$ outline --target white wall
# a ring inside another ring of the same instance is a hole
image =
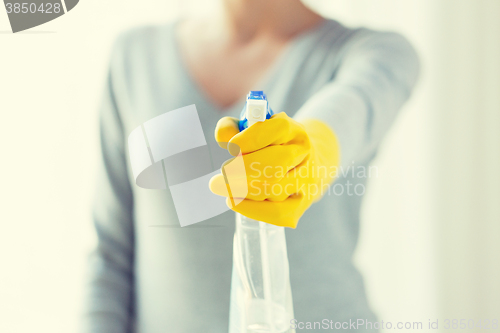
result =
[[[480,0],[474,1],[458,0],[448,7],[449,2],[441,3],[436,8],[437,16],[442,18],[440,28],[436,33],[436,83],[436,87],[440,87],[435,96],[436,124],[443,129],[436,146],[439,186],[437,194],[440,205],[436,207],[438,246],[440,257],[438,271],[440,290],[440,307],[444,316],[457,318],[499,319],[500,307],[500,185],[500,2],[495,0]]]
[[[407,35],[420,52],[425,67],[419,87],[384,143],[376,163],[380,176],[371,182],[363,212],[363,228],[356,262],[365,273],[370,299],[382,319],[410,321],[458,316],[478,319],[500,313],[499,298],[499,236],[500,168],[499,130],[500,54],[500,3],[496,0],[308,0],[328,14],[350,24],[395,29]],[[89,206],[98,151],[96,112],[103,84],[111,42],[119,31],[134,25],[165,21],[188,9],[203,11],[213,2],[204,0],[120,1],[84,0],[67,15],[27,32],[15,34],[0,33],[0,109],[3,127],[0,131],[0,149],[2,153],[0,199],[0,332],[75,332],[83,279],[85,253],[92,241]],[[10,30],[5,12],[0,11],[0,32]]]
[[[58,19],[24,33],[12,34],[0,33],[0,110],[2,117],[0,135],[0,149],[2,153],[0,199],[0,218],[2,229],[0,236],[0,333],[24,332],[75,332],[84,274],[85,249],[91,244],[92,235],[89,205],[93,188],[93,177],[98,155],[97,108],[104,81],[111,43],[118,32],[132,25],[162,21],[177,14],[180,9],[181,1],[107,1],[83,0],[72,11]],[[4,9],[0,13],[0,31],[10,30]]]

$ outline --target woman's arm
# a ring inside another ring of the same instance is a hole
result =
[[[343,53],[340,67],[333,81],[318,92],[298,111],[294,118],[300,121],[307,119],[318,119],[328,124],[337,136],[340,144],[341,160],[341,166],[345,168],[375,151],[382,138],[393,122],[400,108],[409,97],[418,77],[419,69],[419,61],[416,52],[406,39],[400,35],[395,33],[376,32],[362,28],[351,38],[343,48]]]
[[[133,267],[134,247],[133,214],[133,198],[131,186],[128,178],[123,127],[120,118],[113,87],[113,69],[111,69],[108,78],[104,99],[100,113],[100,140],[102,153],[95,198],[93,206],[93,217],[97,238],[97,244],[89,260],[89,278],[85,296],[86,300],[82,332],[97,333],[123,333],[131,331],[131,321],[133,305]]]

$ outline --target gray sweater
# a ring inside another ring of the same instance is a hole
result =
[[[224,116],[238,116],[244,104],[244,96],[232,107],[222,110],[212,103],[190,76],[179,54],[174,32],[175,23],[163,26],[138,28],[123,34],[116,42],[112,56],[106,89],[100,115],[102,159],[92,216],[99,241],[90,258],[83,332],[103,333],[126,332],[162,333],[227,332],[228,328],[232,249],[235,214],[230,211],[198,224],[180,228],[169,190],[142,189],[135,185],[128,160],[127,136],[135,128],[155,116],[191,104],[196,104],[207,142],[214,143],[213,132],[217,121]],[[286,230],[295,316],[298,322],[320,322],[324,319],[340,322],[361,319],[375,321],[376,317],[367,303],[362,277],[351,262],[358,238],[360,210],[370,162],[374,157],[381,140],[393,122],[400,108],[408,98],[418,76],[419,64],[415,51],[403,37],[394,33],[348,28],[328,19],[322,25],[297,37],[280,57],[266,78],[254,90],[264,90],[275,112],[284,111],[297,119],[316,118],[328,123],[340,139],[343,172],[334,184],[334,188],[304,214],[295,230]]]

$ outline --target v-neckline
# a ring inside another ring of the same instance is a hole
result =
[[[234,115],[244,104],[246,100],[246,94],[238,98],[237,100],[226,107],[222,107],[216,103],[202,87],[198,81],[194,78],[192,73],[181,53],[180,46],[177,34],[177,26],[183,19],[178,19],[172,24],[170,29],[173,46],[173,52],[175,59],[187,82],[190,88],[197,94],[204,104],[209,106],[212,110],[221,115]],[[276,58],[274,59],[272,64],[254,86],[251,90],[262,90],[266,92],[271,88],[273,79],[279,72],[284,63],[295,47],[300,41],[309,36],[313,35],[324,27],[329,19],[324,19],[315,26],[298,34],[290,40]]]

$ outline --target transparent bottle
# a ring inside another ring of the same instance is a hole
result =
[[[236,213],[236,226],[233,245],[233,263],[231,293],[230,324],[229,333],[295,333],[291,323],[294,316],[285,233],[285,228],[254,220]],[[246,103],[241,115],[240,132],[258,122],[262,122],[271,117],[273,113],[267,101],[266,95],[261,91],[252,91],[248,94]]]
[[[237,213],[233,249],[233,264],[231,294],[230,325],[229,333],[235,333],[239,332],[246,333],[274,333],[295,332],[291,327],[291,321],[294,317],[285,234],[285,228],[249,219]]]

